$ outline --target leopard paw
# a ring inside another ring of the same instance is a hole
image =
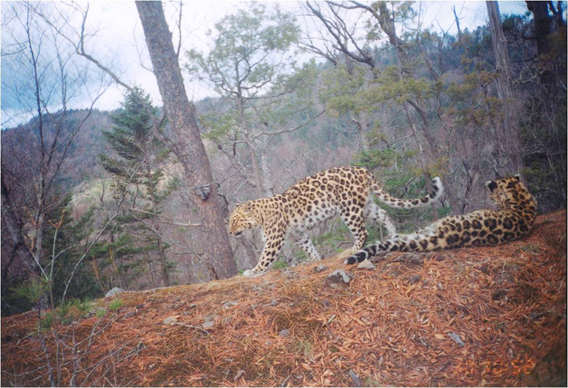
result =
[[[262,271],[264,272],[256,272],[252,270],[246,270],[243,272],[243,276],[248,277],[254,277],[262,275],[266,272]]]

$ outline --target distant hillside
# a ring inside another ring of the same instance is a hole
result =
[[[109,299],[96,301],[100,311],[108,311],[104,318],[90,317],[60,328],[71,350],[73,334],[77,342],[100,330],[99,334],[82,343],[74,354],[76,384],[138,386],[540,386],[566,385],[566,211],[538,217],[534,233],[527,239],[496,247],[474,248],[423,254],[391,253],[373,270],[347,268],[334,258],[317,263],[284,270],[274,270],[263,276],[249,279],[241,277],[201,284],[121,294],[118,301]],[[47,385],[45,357],[35,336],[36,317],[31,313],[2,319],[2,385]],[[337,269],[345,270],[351,277],[349,284],[331,282],[326,278]],[[67,354],[62,370],[63,385],[67,385],[73,373],[72,357]],[[53,352],[52,335],[47,335],[48,348]]]
[[[98,155],[108,150],[101,131],[111,129],[110,112],[93,110],[81,128],[73,142],[66,161],[61,171],[58,182],[68,189],[84,181],[98,176],[102,170],[98,163]],[[37,128],[37,118],[34,118],[24,125],[2,131],[2,161],[10,167],[11,162],[25,154],[34,151],[37,144],[38,133]],[[62,138],[68,137],[71,128],[83,119],[88,112],[84,110],[70,110],[65,121],[68,125],[64,126]],[[54,114],[50,121],[50,116],[44,116],[46,132],[50,132],[49,128],[60,118],[60,114]]]

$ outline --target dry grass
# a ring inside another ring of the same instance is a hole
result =
[[[94,364],[122,345],[125,350],[105,362],[85,381],[86,373],[79,375],[79,382],[89,386],[104,373],[97,385],[154,386],[447,386],[546,386],[566,383],[566,212],[560,212],[538,218],[534,233],[528,239],[497,247],[456,250],[418,255],[424,261],[408,260],[408,254],[390,254],[372,271],[346,268],[355,277],[350,285],[336,288],[324,284],[325,277],[335,269],[345,268],[336,258],[321,262],[329,268],[321,273],[314,273],[315,264],[282,271],[272,271],[264,276],[250,279],[241,277],[197,285],[123,294],[124,306],[115,314],[105,318],[114,322],[96,341],[82,362],[83,367]],[[35,370],[45,364],[37,339],[29,335],[35,324],[33,313],[2,319],[2,385],[48,385],[44,369]],[[97,318],[93,317],[74,323],[77,338],[86,337]],[[162,323],[168,316],[177,316],[177,324],[169,326]],[[63,381],[71,375],[71,363],[63,369]],[[215,324],[205,332],[201,328],[207,318]]]

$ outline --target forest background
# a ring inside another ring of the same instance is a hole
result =
[[[426,193],[431,177],[442,176],[446,194],[436,209],[406,211],[386,208],[402,232],[414,231],[439,217],[490,207],[483,182],[498,176],[519,173],[539,202],[539,212],[546,213],[566,206],[566,4],[562,2],[526,2],[526,13],[501,16],[495,2],[487,2],[489,21],[474,29],[461,28],[457,10],[448,6],[458,31],[454,34],[423,25],[420,2],[300,2],[293,13],[273,3],[245,3],[211,27],[207,48],[181,49],[182,13],[191,11],[191,3],[167,3],[180,18],[170,20],[170,36],[159,2],[147,7],[137,4],[156,77],[160,88],[163,106],[158,106],[141,87],[127,81],[114,60],[98,53],[97,33],[89,30],[89,8],[87,3],[54,3],[16,2],[2,4],[2,315],[25,311],[36,304],[56,306],[68,300],[100,297],[115,286],[131,290],[208,281],[232,276],[255,265],[263,245],[259,233],[249,232],[238,238],[228,237],[225,224],[236,203],[280,193],[300,179],[333,166],[360,165],[369,169],[389,193],[407,199]],[[350,235],[340,220],[331,220],[313,231],[314,243],[327,258],[351,245]],[[189,103],[180,76],[198,81],[217,95]],[[121,108],[110,112],[96,109],[111,84],[125,91]],[[296,265],[304,259],[302,252],[288,245],[276,266]],[[33,119],[15,126],[11,105]],[[88,94],[89,108],[74,109],[73,101]],[[381,238],[381,226],[369,225],[370,239]],[[310,20],[311,29],[300,29],[298,20]],[[164,21],[150,25],[148,19]]]

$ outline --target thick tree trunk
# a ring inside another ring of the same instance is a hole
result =
[[[551,32],[552,28],[551,29],[553,18],[549,15],[548,8],[548,2],[544,1],[526,1],[528,10],[532,12],[534,16],[534,23],[535,35],[537,46],[537,50],[539,54],[547,54],[550,50],[550,43],[548,38]]]
[[[518,121],[515,114],[515,110],[511,105],[513,99],[513,95],[511,87],[511,73],[506,39],[503,32],[501,25],[498,3],[495,1],[486,1],[489,18],[496,63],[496,70],[499,75],[497,79],[497,85],[498,97],[504,109],[504,117],[501,140],[503,142],[502,147],[505,151],[510,161],[509,167],[504,172],[508,174],[514,174],[521,173],[524,166],[522,156],[522,147],[518,125]]]
[[[211,275],[215,278],[225,278],[234,276],[237,272],[217,195],[217,186],[214,182],[208,158],[197,126],[194,107],[187,97],[177,57],[174,50],[169,29],[166,22],[161,2],[155,1],[137,1],[136,4],[141,21],[157,81],[171,129],[171,144],[172,150],[182,164],[187,181],[192,189],[190,194],[194,201],[201,226],[196,232],[200,239],[203,255],[210,264]]]
[[[561,95],[565,93],[565,82],[559,81],[557,77],[561,80],[566,80],[566,57],[565,44],[563,52],[558,52],[551,37],[554,31],[564,27],[566,23],[563,18],[563,13],[559,2],[556,10],[552,2],[536,1],[526,1],[528,10],[532,12],[534,17],[534,32],[539,59],[544,65],[540,77],[541,83],[551,95],[549,98],[557,99],[557,93]],[[550,15],[549,10],[554,14]],[[563,61],[558,59],[564,58]]]

